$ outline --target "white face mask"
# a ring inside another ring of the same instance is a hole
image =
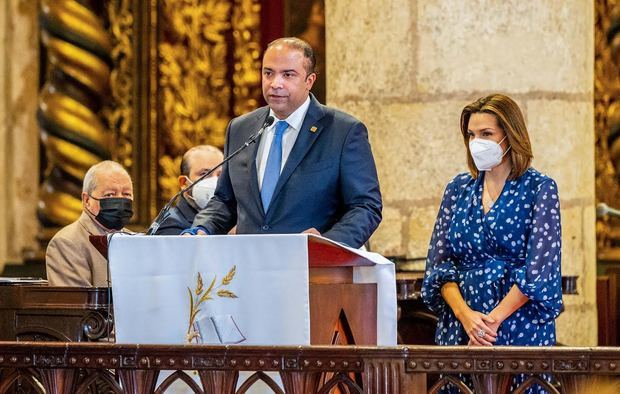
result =
[[[209,201],[213,196],[215,192],[217,184],[218,176],[203,179],[192,188],[190,197],[196,204],[199,209],[204,209]]]
[[[490,170],[501,163],[503,156],[510,150],[510,146],[504,153],[500,145],[506,137],[506,135],[499,143],[486,139],[476,138],[469,142],[469,148],[475,164],[479,171],[486,171]]]

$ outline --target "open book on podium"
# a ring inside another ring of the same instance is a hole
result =
[[[207,301],[202,306],[212,314],[198,315],[194,326],[207,327],[208,336],[221,339],[222,335],[217,323],[231,321],[235,328],[234,340],[221,343],[246,343],[247,324],[242,321],[249,312],[239,312],[231,303],[255,301],[274,286],[281,285],[282,290],[275,290],[274,302],[264,301],[277,309],[276,303],[299,303],[291,309],[296,313],[305,307],[309,316],[309,343],[294,343],[318,345],[343,344],[368,345],[396,345],[396,294],[393,264],[377,254],[360,251],[346,247],[325,238],[307,234],[287,234],[283,235],[245,235],[198,237],[158,236],[114,236],[110,242],[115,246],[120,242],[116,253],[110,253],[110,259],[125,259],[123,263],[110,264],[115,303],[120,301],[115,286],[115,276],[131,278],[130,284],[123,283],[123,289],[147,286],[149,275],[157,279],[159,288],[170,282],[182,281],[186,271],[199,272],[202,287],[213,287],[219,284],[231,291],[238,300],[220,299]],[[91,236],[91,242],[104,256],[108,257],[108,238],[104,236]],[[279,315],[280,325],[294,325],[295,315],[290,318],[286,315]],[[125,302],[139,302],[140,295],[135,292],[122,297]],[[222,272],[211,271],[211,265],[217,265],[216,261],[222,261],[226,266]],[[306,293],[297,298],[289,293],[305,287]],[[186,286],[185,294],[199,291],[198,287]],[[151,261],[140,269],[132,266],[145,260]],[[248,287],[255,285],[256,289],[247,296]],[[293,273],[294,266],[301,267],[301,271]],[[221,301],[222,305],[208,304],[214,301]],[[223,280],[232,273],[233,278],[229,281]],[[225,262],[235,262],[233,269]],[[255,272],[251,267],[256,259]],[[165,290],[171,294],[179,290]],[[117,335],[122,334],[117,325]]]

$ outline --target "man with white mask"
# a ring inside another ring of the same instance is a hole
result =
[[[197,213],[205,207],[210,199],[213,195],[217,184],[218,175],[222,172],[220,167],[209,177],[204,179],[197,184],[188,192],[184,192],[179,199],[175,207],[170,210],[169,214],[156,231],[154,235],[178,235],[187,228],[191,227],[193,220]],[[188,150],[184,155],[182,159],[180,168],[181,172],[178,180],[180,188],[184,189],[193,184],[195,180],[219,164],[223,159],[223,154],[221,150],[211,145],[199,145]]]

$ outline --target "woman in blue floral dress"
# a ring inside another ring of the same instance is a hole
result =
[[[556,344],[555,321],[562,307],[561,284],[561,231],[559,198],[555,181],[530,167],[532,156],[531,145],[522,113],[516,103],[507,96],[497,94],[480,99],[465,107],[461,115],[461,129],[467,151],[467,159],[470,172],[456,176],[446,187],[429,247],[422,296],[424,301],[439,318],[435,342],[440,345],[499,345],[546,346]]]

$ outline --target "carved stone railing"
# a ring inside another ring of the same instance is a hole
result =
[[[580,385],[592,385],[591,379],[610,385],[617,384],[620,373],[620,348],[537,348],[507,347],[485,348],[427,346],[378,348],[366,347],[268,347],[129,345],[85,343],[0,342],[0,394],[9,391],[52,393],[105,392],[128,393],[164,393],[170,384],[184,382],[195,393],[243,393],[255,383],[261,381],[276,393],[327,393],[337,387],[341,393],[412,393],[437,392],[445,383],[459,387],[463,392],[490,393],[507,392],[515,374],[524,374],[521,386],[512,388],[513,392],[523,392],[534,383],[542,386],[549,392],[571,393],[580,392]],[[255,372],[243,384],[239,384],[241,370]],[[273,373],[280,374],[282,389],[272,380]],[[469,381],[469,387],[460,380],[464,377]],[[166,376],[160,376],[161,371],[169,371]]]

